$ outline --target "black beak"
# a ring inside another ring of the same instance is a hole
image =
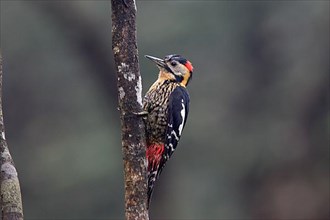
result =
[[[159,58],[147,55],[145,55],[145,57],[156,63],[157,66],[162,68],[166,68],[167,66],[164,60]]]

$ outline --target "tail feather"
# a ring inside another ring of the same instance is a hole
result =
[[[149,173],[148,178],[148,193],[147,191],[148,198],[147,207],[149,210],[149,207],[153,191],[154,187],[154,184],[156,180],[156,175],[158,175],[153,173],[157,172],[158,171],[156,171],[152,173]]]

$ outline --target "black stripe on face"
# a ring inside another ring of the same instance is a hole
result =
[[[166,71],[172,73],[174,75],[175,75],[173,71],[166,65],[165,67],[164,67]]]
[[[182,82],[183,80],[183,76],[179,76],[174,74],[175,77],[177,82]]]

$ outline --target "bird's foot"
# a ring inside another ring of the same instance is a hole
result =
[[[149,113],[146,111],[142,111],[140,112],[133,112],[133,114],[141,117],[146,117]]]

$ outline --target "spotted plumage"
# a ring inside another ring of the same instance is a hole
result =
[[[143,103],[144,111],[148,113],[146,119],[145,117],[147,148],[148,172],[148,205],[154,188],[154,185],[166,163],[173,153],[176,148],[185,125],[189,110],[189,95],[186,86],[191,78],[193,68],[191,63],[184,58],[178,55],[169,55],[163,59],[147,56],[145,56],[156,63],[160,70],[157,81],[152,85],[146,94]]]

